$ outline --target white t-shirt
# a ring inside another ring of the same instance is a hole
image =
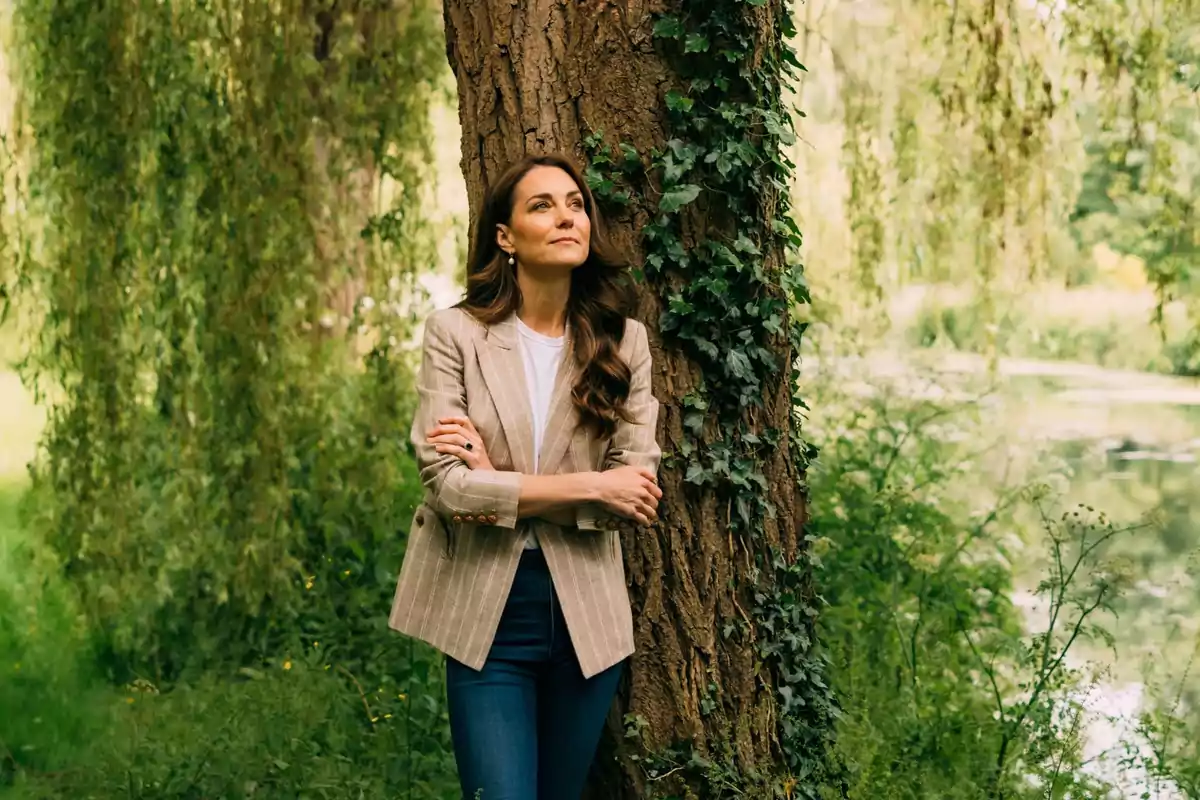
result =
[[[563,352],[565,337],[550,337],[534,331],[518,319],[517,324],[527,387],[531,404],[534,454],[534,472],[538,470],[538,459],[544,436],[546,422],[557,373]]]
[[[556,378],[563,352],[566,337],[550,337],[532,330],[518,318],[517,325],[527,387],[531,405],[533,444],[533,468],[536,474],[539,467],[539,456],[543,441],[550,404]],[[537,547],[536,539],[531,535],[526,542],[526,548]]]

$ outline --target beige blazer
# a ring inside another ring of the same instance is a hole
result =
[[[628,657],[634,651],[633,630],[617,522],[596,506],[579,506],[575,527],[562,527],[542,520],[517,518],[521,473],[533,473],[532,417],[514,316],[488,327],[458,308],[435,312],[426,322],[418,381],[418,407],[410,430],[426,492],[415,513],[389,619],[389,627],[426,642],[473,669],[481,669],[487,657],[530,529],[536,534],[546,559],[584,677],[588,678]],[[620,424],[612,439],[602,440],[580,427],[570,394],[577,375],[569,341],[553,391],[539,461],[541,475],[596,471],[621,465],[639,465],[656,471],[662,455],[655,434],[659,406],[651,392],[651,362],[646,329],[640,322],[628,319],[620,353],[632,369],[632,385],[627,407],[634,422]],[[424,439],[439,417],[465,414],[477,427],[495,471],[472,471],[457,457],[437,453]]]

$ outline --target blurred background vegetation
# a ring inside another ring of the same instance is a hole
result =
[[[454,797],[438,658],[386,630],[386,611],[418,486],[406,445],[414,335],[423,313],[456,295],[467,233],[453,85],[444,61],[439,8],[423,3],[304,4],[39,1],[4,6],[4,301],[0,363],[0,796],[17,798]],[[1194,578],[1200,534],[1200,291],[1200,8],[1187,0],[1037,3],[810,0],[796,8],[798,54],[810,71],[792,90],[800,118],[795,199],[814,299],[804,369],[809,437],[823,449],[811,481],[814,546],[822,559],[823,639],[843,711],[834,758],[853,798],[1200,797],[1200,587]]]

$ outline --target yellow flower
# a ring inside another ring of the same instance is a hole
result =
[[[397,696],[399,700],[403,701],[407,699],[405,694],[398,694]]]
[[[290,670],[292,666],[292,662],[290,660],[286,660],[283,664],[283,669],[286,670]]]
[[[127,697],[126,701],[128,705],[129,704],[133,704],[136,700],[132,697]]]

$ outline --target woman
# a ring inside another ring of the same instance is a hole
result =
[[[655,436],[658,405],[651,393],[651,361],[645,327],[624,317],[621,290],[624,267],[613,255],[589,190],[575,165],[559,156],[525,158],[506,171],[488,191],[475,232],[464,301],[427,319],[418,384],[419,404],[411,433],[427,494],[413,525],[390,617],[390,627],[430,643],[447,655],[447,688],[452,736],[464,797],[488,800],[570,800],[580,796],[625,661],[635,647],[617,525],[622,518],[643,525],[654,523],[660,492],[655,477],[661,454]]]

